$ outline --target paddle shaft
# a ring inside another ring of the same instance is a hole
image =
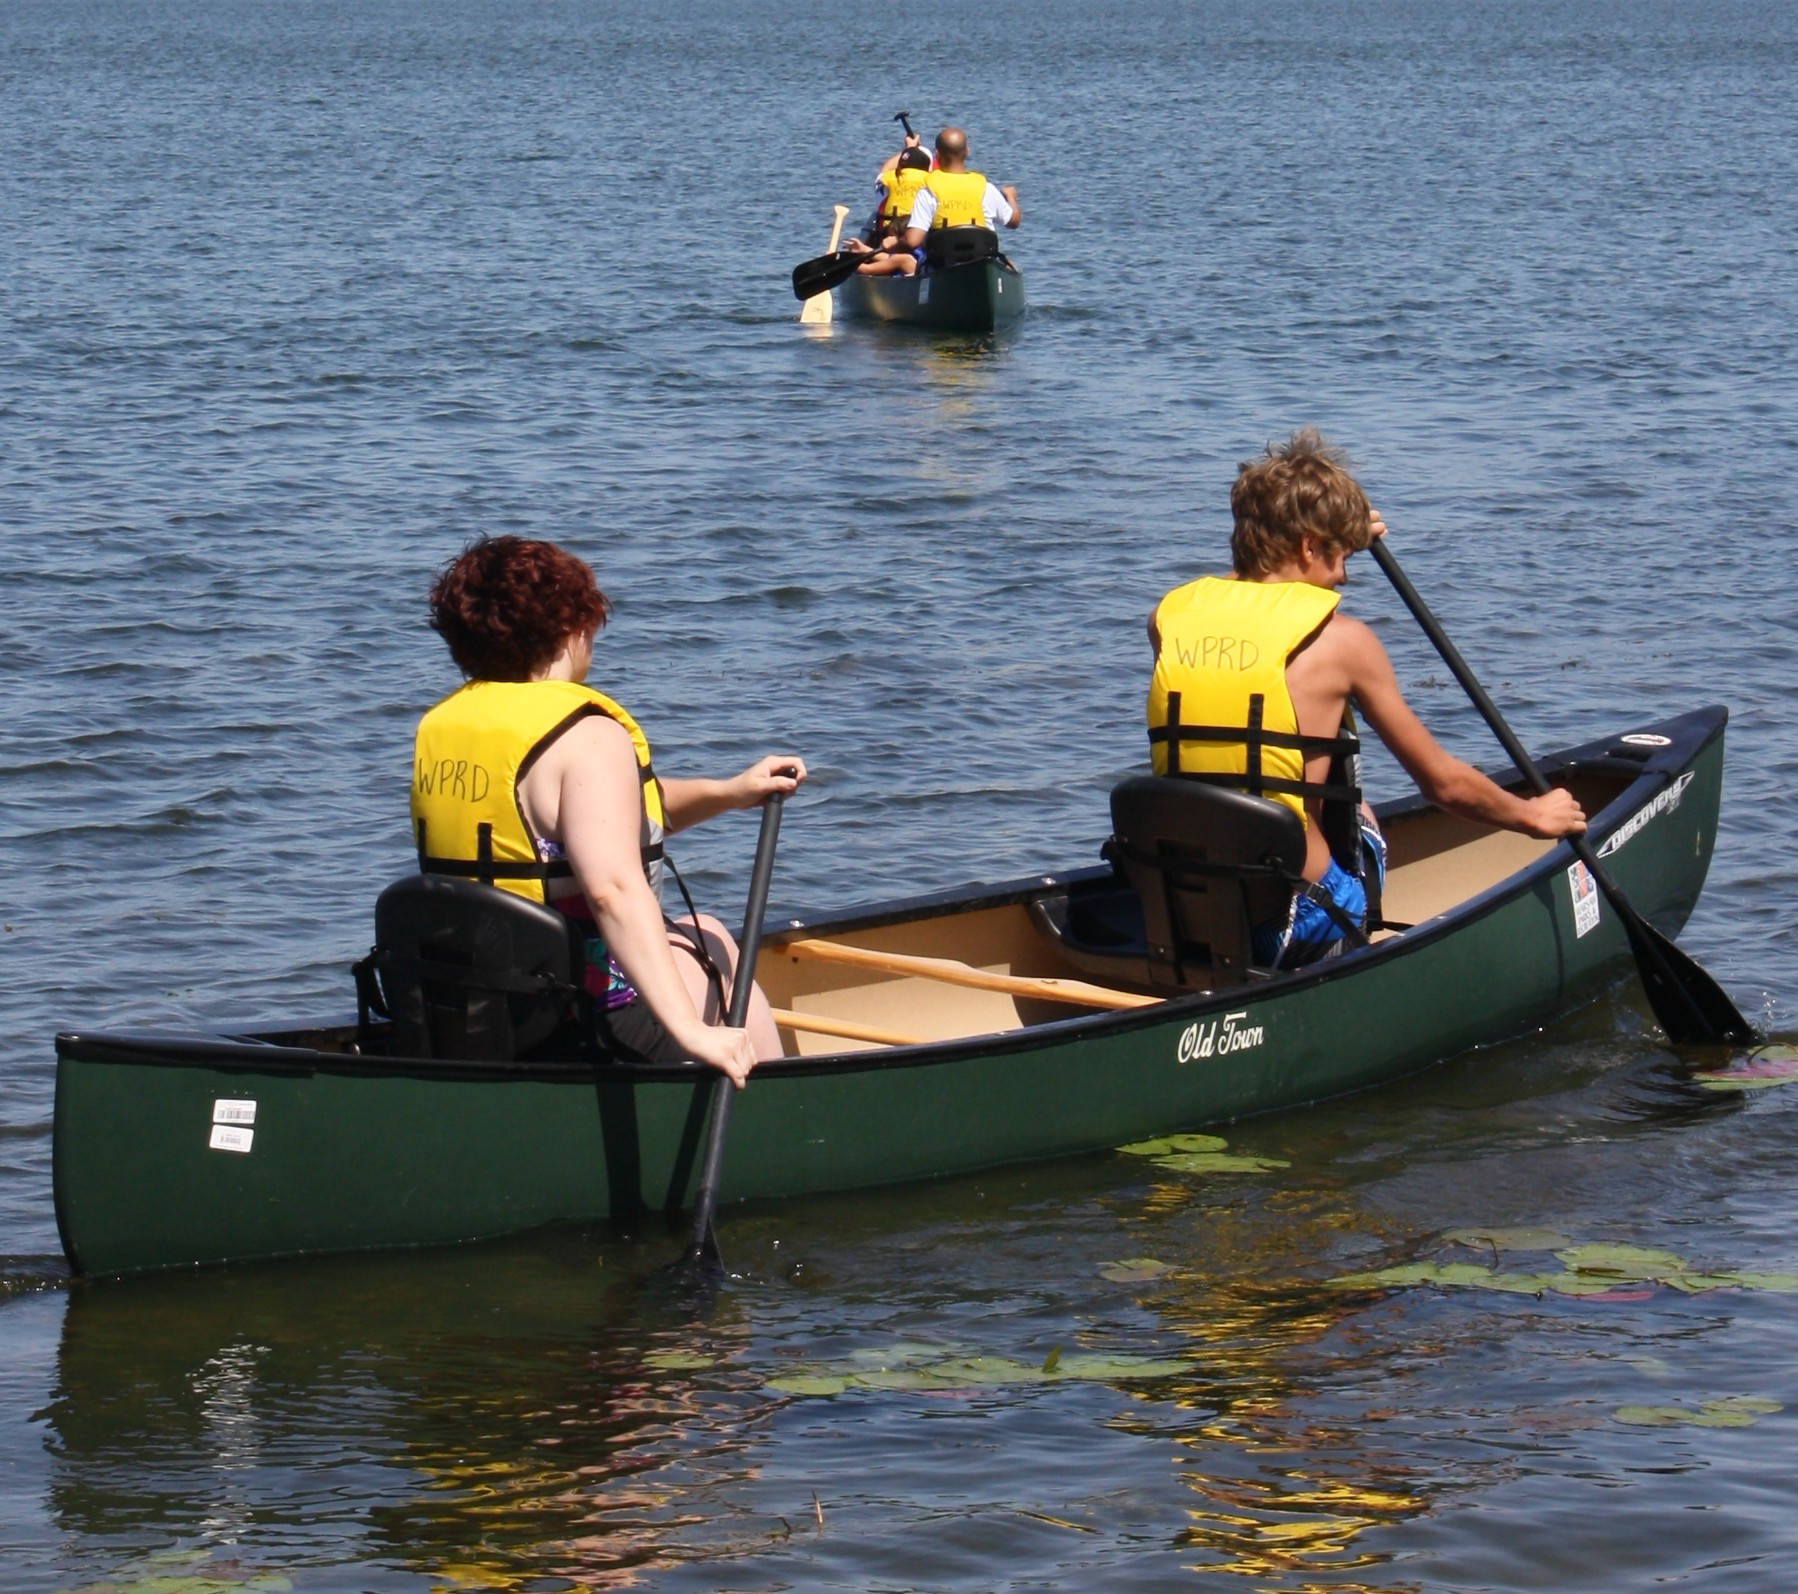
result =
[[[959,960],[882,951],[809,938],[784,942],[778,950],[792,956],[1028,998],[1117,1010],[1157,1005],[1163,998],[1121,991],[1072,979],[1010,975],[980,969]]]
[[[1686,1043],[1749,1042],[1756,1037],[1753,1029],[1707,973],[1633,909],[1583,834],[1565,837],[1577,858],[1585,865],[1619,917],[1635,951],[1645,987],[1658,1019],[1673,1041]],[[1370,545],[1370,553],[1534,792],[1546,793],[1551,787],[1380,537]]]
[[[777,791],[765,798],[726,1023],[735,1029],[743,1026],[754,984],[754,971],[760,944],[784,796]],[[693,1236],[687,1255],[688,1262],[717,1263],[719,1255],[713,1228],[723,1154],[735,1085],[722,1074],[713,1084],[708,1139],[695,1198]]]

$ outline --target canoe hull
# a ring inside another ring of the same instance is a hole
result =
[[[955,331],[986,332],[1016,320],[1026,306],[1022,275],[1007,263],[995,260],[907,277],[895,276],[877,277],[851,276],[838,292],[844,315]]]
[[[626,1071],[571,1063],[453,1064],[359,1057],[347,1049],[353,1031],[318,1029],[269,1045],[216,1036],[59,1035],[54,1174],[59,1225],[74,1269],[99,1274],[305,1253],[460,1241],[685,1205],[702,1141],[710,1079],[684,1069]],[[937,1045],[792,1058],[764,1067],[735,1103],[722,1192],[725,1201],[791,1196],[913,1180],[1080,1152],[1347,1094],[1523,1030],[1586,999],[1632,967],[1627,937],[1609,909],[1580,934],[1567,851],[1564,847],[1460,909],[1364,952],[1265,984]],[[1721,795],[1724,715],[1716,709],[1652,728],[1670,742],[1609,806],[1593,833],[1631,901],[1669,934],[1685,922],[1707,871]],[[971,907],[1043,887],[1040,878],[967,898]]]

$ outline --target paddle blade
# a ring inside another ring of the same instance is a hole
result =
[[[1639,974],[1657,1020],[1676,1044],[1753,1044],[1760,1038],[1712,976],[1638,913],[1626,912],[1619,914],[1637,957]]]
[[[830,253],[802,263],[794,268],[792,275],[793,291],[799,300],[808,301],[847,280],[865,256],[848,250]]]

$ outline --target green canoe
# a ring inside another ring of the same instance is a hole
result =
[[[925,270],[914,276],[850,276],[839,289],[841,309],[845,315],[918,325],[944,330],[985,332],[1015,320],[1026,306],[1022,274],[1003,257],[966,265]]]
[[[1156,994],[1139,955],[1096,947],[1086,927],[1115,922],[1125,888],[1105,865],[768,926],[758,976],[785,1020],[786,1057],[763,1064],[735,1104],[723,1177],[724,1202],[851,1189],[1085,1152],[1361,1090],[1535,1025],[1587,999],[1633,967],[1628,939],[1566,847],[1470,824],[1413,799],[1381,810],[1391,849],[1385,917],[1410,925],[1325,964],[1221,989]],[[712,1081],[692,1067],[628,1068],[550,1056],[523,1061],[447,1061],[384,1055],[384,1027],[341,1020],[197,1034],[74,1031],[58,1035],[53,1177],[62,1242],[77,1273],[103,1274],[305,1253],[454,1242],[687,1204]],[[1684,923],[1706,878],[1720,804],[1726,711],[1711,707],[1544,759],[1547,777],[1572,788],[1592,817],[1591,839],[1638,910],[1670,934]]]

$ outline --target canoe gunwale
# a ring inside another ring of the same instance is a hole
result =
[[[1129,1010],[1094,1012],[996,1033],[893,1047],[770,1059],[757,1069],[758,1079],[797,1078],[936,1066],[1072,1042],[1094,1033],[1124,1034],[1235,1008],[1251,993],[1256,999],[1330,984],[1379,964],[1395,964],[1521,897],[1570,865],[1573,849],[1563,840],[1517,872],[1409,930],[1329,960],[1245,986],[1175,995],[1156,1005]],[[55,1044],[59,1059],[134,1065],[193,1066],[247,1074],[395,1077],[472,1082],[680,1083],[702,1077],[697,1064],[623,1065],[579,1059],[450,1062],[294,1046],[222,1029],[203,1034],[150,1031],[58,1032]],[[1581,770],[1634,777],[1589,822],[1588,840],[1599,847],[1725,733],[1727,710],[1712,706],[1549,755],[1539,761],[1549,780]],[[1026,903],[1047,890],[1110,877],[1109,865],[1099,864],[1056,874],[1035,875],[989,885],[966,885],[821,917],[796,916],[769,928],[764,946],[775,953],[788,936],[854,933],[912,920],[942,909],[972,910]],[[1432,807],[1419,793],[1377,806],[1382,820]],[[1668,746],[1619,754],[1620,736],[1645,733],[1667,737]],[[354,1030],[352,1016],[294,1028],[296,1034]],[[1500,784],[1521,780],[1515,769],[1491,771]]]

